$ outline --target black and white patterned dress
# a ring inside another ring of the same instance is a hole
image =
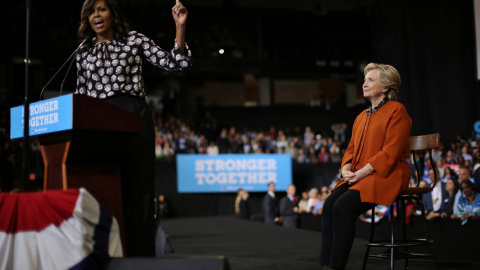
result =
[[[105,100],[106,102],[138,115],[142,118],[142,132],[123,137],[122,143],[118,145],[122,154],[120,166],[121,170],[122,202],[124,213],[125,237],[127,256],[155,256],[155,241],[154,208],[153,202],[155,187],[155,134],[152,114],[146,101],[142,73],[142,61],[146,60],[154,65],[167,70],[181,70],[191,65],[191,53],[186,43],[184,56],[176,43],[171,52],[164,51],[150,39],[142,34],[132,31],[128,35],[126,40],[113,40],[94,44],[90,49],[82,51],[76,56],[77,74],[77,87],[75,93]]]
[[[176,42],[174,48],[169,52],[165,51],[154,43],[154,41],[142,34],[132,30],[125,41],[112,40],[95,44],[88,50],[82,52],[76,55],[77,75],[77,85],[75,94],[84,94],[95,98],[104,99],[120,93],[144,98],[145,96],[142,72],[142,61],[145,59],[154,65],[163,69],[176,71],[181,70],[191,65],[191,52],[185,43],[185,56],[180,50]]]

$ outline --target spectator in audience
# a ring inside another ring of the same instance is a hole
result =
[[[443,203],[441,208],[440,215],[443,218],[452,218],[454,211],[453,212],[456,200],[458,203],[459,197],[462,195],[458,192],[459,190],[459,182],[455,179],[450,178],[447,180],[446,187],[446,197]]]
[[[280,214],[282,218],[282,223],[284,227],[296,228],[297,226],[297,222],[299,210],[297,201],[295,199],[296,189],[295,185],[292,184],[287,187],[287,192],[286,190],[287,195],[280,200]]]
[[[253,147],[252,147],[250,138],[248,138],[248,136],[243,135],[245,136],[242,136],[242,153],[249,154],[247,153],[252,153],[254,152]]]
[[[160,133],[158,132],[156,132],[155,145],[155,155],[158,159],[159,158],[163,156],[163,150],[162,148],[163,140]]]
[[[439,162],[437,161],[442,160],[441,165],[440,167],[438,163],[437,165],[437,168],[440,170],[441,167],[442,169],[445,164],[444,153],[444,145],[440,142],[438,147],[432,150],[432,156],[433,160]],[[440,172],[442,173],[441,170]]]
[[[277,148],[281,148],[282,149],[282,153],[286,153],[286,149],[288,148],[288,142],[284,133],[282,130],[279,130],[278,132],[276,144]]]
[[[406,225],[410,225],[413,216],[417,216],[421,215],[421,210],[420,205],[418,201],[414,199],[411,199],[406,202],[406,219],[405,221]],[[414,196],[417,197],[419,196],[415,194]]]
[[[318,193],[317,197],[317,201],[315,205],[314,206],[312,213],[315,215],[321,215],[323,207],[324,202],[328,196],[329,194],[329,189],[327,186],[323,186],[320,193]]]
[[[242,153],[243,151],[243,144],[242,137],[240,133],[236,133],[231,136],[230,139],[231,153]]]
[[[454,152],[452,149],[448,149],[450,150],[447,150],[446,157],[446,163],[449,164],[459,164]]]
[[[207,111],[205,114],[205,116],[201,123],[201,126],[202,134],[205,135],[205,136],[208,141],[212,141],[213,139],[214,133],[216,129],[216,120],[212,115],[211,113]]]
[[[461,183],[467,180],[470,180],[470,174],[468,168],[462,167],[461,166],[459,170],[458,181],[459,185],[461,185]],[[460,187],[456,194],[454,201],[453,210],[453,214],[456,216],[458,216],[458,208],[459,200],[462,195],[462,190],[461,192]]]
[[[188,142],[188,138],[186,134],[182,132],[178,137],[176,140],[176,153],[181,154],[187,153],[188,152],[187,150]]]
[[[470,171],[467,167],[463,166],[461,166],[459,170],[459,174],[458,175],[460,184],[461,183],[466,180],[469,180],[473,182],[473,178],[472,180],[471,177]]]
[[[331,128],[334,134],[334,138],[333,136],[334,141],[337,141],[341,143],[339,144],[344,144],[346,140],[345,132],[347,127],[347,124],[345,123],[336,123],[332,125]]]
[[[166,200],[164,194],[160,194],[157,196],[156,205],[156,216],[157,220],[161,218],[165,218],[170,216],[170,210],[169,205]]]
[[[465,160],[464,162],[464,166],[468,168],[470,172],[471,176],[473,173],[473,166],[472,162],[474,161],[471,160]]]
[[[267,134],[268,135],[274,139],[275,140],[276,140],[279,133],[280,133],[280,129],[278,133],[277,134],[276,127],[274,126],[270,126],[269,130]]]
[[[242,219],[250,219],[252,218],[250,210],[250,206],[248,202],[249,194],[248,192],[241,188],[239,188],[237,194],[237,196],[235,202],[235,212],[238,217]]]
[[[328,186],[322,186],[320,194],[322,195],[322,200],[325,201],[325,200],[328,196],[330,194],[331,190]]]
[[[320,150],[320,149],[323,143],[322,142],[322,136],[323,135],[317,134],[315,138],[314,148],[317,154],[317,157]]]
[[[311,145],[306,149],[308,149],[307,158],[308,158],[307,163],[318,163],[316,154],[314,148],[314,147],[315,146]]]
[[[471,162],[473,162],[473,159],[472,155],[469,154],[469,149],[468,144],[464,144],[466,145],[462,146],[461,151],[462,156],[465,161],[467,161],[467,160]]]
[[[307,202],[306,212],[309,213],[311,213],[312,212],[315,205],[318,199],[317,200],[318,190],[317,188],[311,188],[309,192],[308,193],[309,198]]]
[[[411,220],[413,216],[417,216],[421,215],[421,208],[418,200],[412,199],[411,199],[407,201],[406,206],[406,224],[409,225],[411,224]],[[420,180],[419,183],[419,188],[427,187],[428,183],[424,180]],[[410,186],[414,186],[414,184],[410,182]],[[420,197],[416,193],[415,197]]]
[[[298,148],[298,152],[296,160],[299,163],[308,163],[309,161],[307,154],[305,151],[304,147],[303,147],[299,149]]]
[[[212,141],[213,142],[210,142],[208,147],[207,147],[206,151],[208,155],[218,155],[219,153],[219,149],[217,145]]]
[[[170,144],[167,140],[166,142],[165,140],[163,150],[162,152],[164,157],[169,157],[174,155],[175,153],[174,148],[173,150],[170,146]]]
[[[312,213],[312,214],[317,215],[321,215],[322,213],[323,206],[324,202],[323,198],[322,193],[318,193],[317,196],[317,200],[313,208]]]
[[[379,221],[388,214],[389,207],[381,205],[378,205],[373,208],[375,213],[374,222],[376,223]],[[359,218],[361,221],[371,223],[372,214],[371,210],[366,211],[366,212],[359,216]]]
[[[444,183],[446,183],[448,179],[453,179],[457,181],[458,183],[458,178],[455,173],[453,169],[449,167],[445,167],[444,170],[444,175],[441,180]]]
[[[478,167],[474,170],[473,177],[474,182],[475,186],[475,189],[477,193],[480,192],[480,166],[476,166]]]
[[[458,205],[458,215],[453,215],[453,219],[458,217],[462,222],[462,226],[471,218],[478,219],[480,214],[480,198],[474,190],[474,184],[470,180],[466,180],[462,182],[461,181],[460,186],[463,194],[464,195],[460,197]]]
[[[327,150],[327,148],[326,146],[322,146],[318,155],[318,161],[321,163],[328,163],[330,160],[330,154]]]
[[[222,128],[218,139],[217,140],[217,144],[219,151],[219,153],[227,153],[228,151],[229,145],[229,141],[227,135],[227,130],[226,128]]]
[[[242,199],[243,195],[243,193],[246,191],[242,188],[239,188],[237,191],[237,195],[235,201],[235,213],[238,217],[240,213],[240,203]]]
[[[445,163],[444,159],[440,159],[442,158],[438,159],[437,158],[436,163],[437,171],[439,172],[439,176],[438,177],[442,179],[444,178],[445,173],[445,169],[444,164],[445,166],[444,162]]]
[[[340,169],[338,173],[337,173],[329,186],[329,190],[333,190],[334,188],[341,179]]]
[[[263,206],[265,217],[265,223],[270,224],[274,224],[278,221],[279,217],[279,209],[277,200],[275,194],[275,183],[271,181],[268,185],[268,191],[265,195],[263,199]]]
[[[438,176],[438,171],[437,173],[437,177],[435,186],[431,192],[423,194],[423,201],[426,214],[427,212],[427,216],[428,218],[430,212],[435,212],[439,213],[443,200],[444,202],[445,187],[445,183],[441,182],[441,180]],[[431,183],[432,186],[435,181],[435,175],[434,170],[435,169],[431,168],[428,171],[428,175]]]
[[[336,141],[334,141],[330,148],[329,153],[330,151],[330,158],[331,162],[340,162],[341,160],[341,153],[339,145],[340,144]]]
[[[299,209],[299,213],[303,213],[306,212],[308,199],[308,193],[307,191],[303,191],[301,195],[302,197],[302,199],[300,200],[298,205]]]
[[[298,154],[298,150],[295,144],[295,141],[291,141],[289,144],[289,146],[286,151],[285,153],[290,155],[292,159],[292,160],[296,160]]]
[[[314,137],[315,136],[313,131],[312,131],[310,126],[306,126],[305,131],[303,136],[303,140],[304,146],[310,146]]]

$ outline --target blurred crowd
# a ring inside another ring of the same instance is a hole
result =
[[[191,127],[187,123],[172,115],[165,117],[156,116],[156,154],[158,158],[167,158],[178,154],[207,154],[211,155],[227,153],[278,153],[289,154],[294,161],[301,163],[336,162],[340,162],[347,145],[346,137],[347,123],[333,123],[330,130],[314,131],[310,126],[278,129],[274,126],[266,126],[264,130],[243,129],[239,130],[234,126],[217,128],[216,120],[208,111],[198,124],[196,129]]]

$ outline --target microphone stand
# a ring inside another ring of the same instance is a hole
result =
[[[29,138],[29,77],[30,55],[29,49],[30,27],[30,16],[31,2],[30,0],[26,0],[26,46],[25,69],[25,91],[24,114],[24,132],[22,149],[23,154],[22,173],[22,191],[26,191],[29,172],[29,143],[30,145]]]
[[[75,60],[75,57],[73,57],[73,58],[70,62],[70,64],[67,70],[63,80],[60,87],[60,96],[62,95],[63,91],[63,87],[67,77],[68,77],[68,75],[70,71],[71,67]]]
[[[89,36],[87,36],[80,44],[77,48],[69,57],[65,62],[57,71],[42,89],[40,95],[40,100],[42,100],[42,98],[44,91],[46,88],[58,74],[72,58],[72,57],[76,56],[76,55],[85,42],[89,39]],[[73,59],[67,71],[67,73],[61,85],[61,89],[60,93],[61,93],[63,89],[63,85],[73,62],[76,59]]]

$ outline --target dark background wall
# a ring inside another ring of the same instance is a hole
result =
[[[474,20],[473,1],[463,1],[456,3],[449,1],[402,1],[376,1],[375,7],[372,11],[372,40],[374,56],[374,61],[390,63],[398,68],[403,78],[400,96],[400,100],[405,104],[413,120],[412,135],[440,132],[444,138],[450,139],[466,131],[472,130],[472,123],[480,119],[479,92],[479,85],[476,79]]]

